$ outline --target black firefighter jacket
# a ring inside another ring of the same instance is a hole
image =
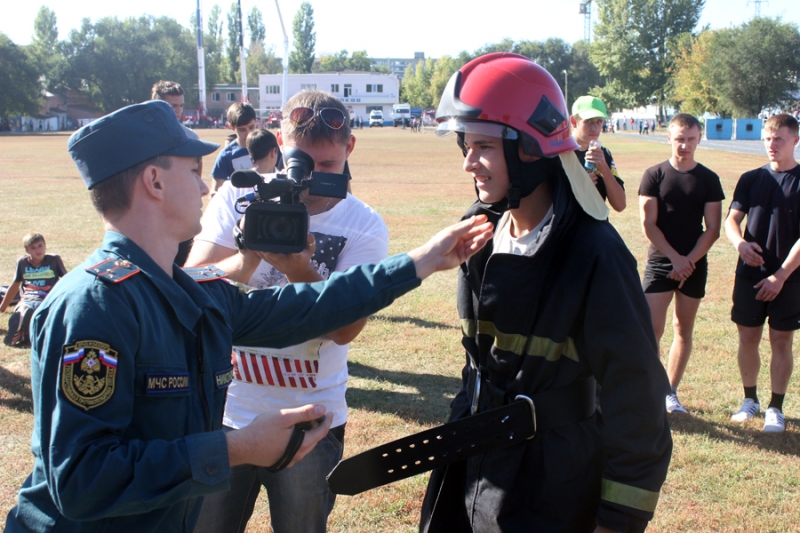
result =
[[[652,516],[669,466],[672,444],[664,400],[670,386],[659,358],[648,306],[640,285],[635,260],[610,222],[592,219],[579,206],[562,171],[551,183],[554,190],[554,217],[541,233],[538,246],[527,255],[491,254],[491,243],[461,267],[457,300],[467,361],[463,371],[463,385],[452,404],[450,421],[466,417],[475,398],[478,368],[481,376],[478,412],[507,404],[518,394],[530,395],[565,386],[592,375],[598,383],[602,413],[562,428],[539,431],[534,439],[504,449],[479,455],[433,472],[422,510],[421,532],[592,532],[596,523],[623,532],[643,532]],[[477,201],[465,216],[483,213],[496,223],[502,214]]]

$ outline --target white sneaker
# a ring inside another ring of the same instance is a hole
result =
[[[679,413],[688,414],[688,410],[681,404],[675,392],[666,396],[666,409],[668,413]]]
[[[766,410],[765,414],[763,430],[764,432],[775,433],[780,433],[785,431],[785,427],[784,414],[776,408],[771,407]]]
[[[760,404],[749,398],[745,398],[739,411],[731,416],[731,421],[742,423],[752,419],[760,410]]]

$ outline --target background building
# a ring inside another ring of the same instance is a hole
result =
[[[207,92],[207,102],[206,115],[214,119],[218,119],[224,126],[227,108],[233,103],[241,101],[242,88],[241,84],[217,84]],[[255,109],[259,109],[259,88],[255,86],[248,86],[248,96],[249,102]],[[186,110],[185,114],[189,115],[196,113],[196,109],[190,111]]]
[[[351,118],[360,117],[367,124],[370,110],[382,110],[386,124],[391,124],[392,105],[399,102],[399,78],[394,74],[389,74],[349,71],[302,74],[289,74],[287,82],[287,100],[300,91],[306,89],[314,89],[330,92],[341,100],[348,108],[352,109]],[[281,109],[283,74],[268,75],[262,74],[259,78],[259,99],[250,101],[260,112],[263,118],[272,110]]]
[[[420,61],[425,61],[425,56],[424,52],[415,52],[414,58],[370,58],[370,64],[374,66],[386,66],[390,73],[397,75],[399,80],[403,79],[407,67],[410,65],[414,66]]]

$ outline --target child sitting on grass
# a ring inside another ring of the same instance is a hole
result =
[[[30,233],[23,238],[23,244],[27,255],[18,258],[14,281],[7,291],[0,303],[0,311],[4,313],[22,286],[22,295],[9,320],[7,333],[4,339],[4,343],[9,346],[23,346],[29,343],[29,325],[32,315],[59,279],[63,277],[67,272],[60,256],[46,254],[46,245],[44,237],[38,233]]]

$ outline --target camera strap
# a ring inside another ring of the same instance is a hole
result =
[[[244,238],[244,234],[240,227],[240,223],[242,219],[241,218],[237,220],[232,229],[232,233],[234,240],[234,242],[238,250],[242,251],[247,249],[245,243]]]

